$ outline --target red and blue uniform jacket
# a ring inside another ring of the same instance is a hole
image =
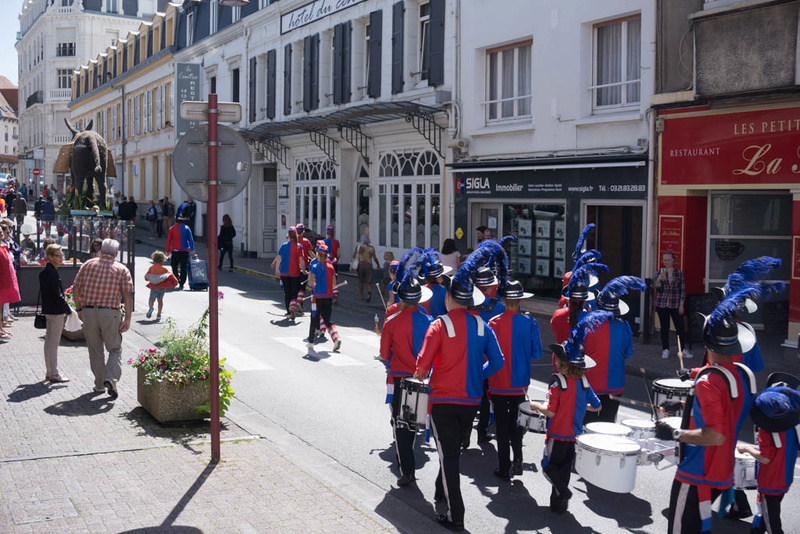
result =
[[[487,323],[497,316],[505,312],[505,307],[500,300],[493,297],[488,297],[487,295],[486,299],[482,305],[475,308],[470,309],[469,312],[475,315],[478,315]]]
[[[280,272],[280,276],[292,277],[296,277],[300,276],[300,259],[303,253],[302,248],[299,244],[295,244],[290,240],[283,243],[279,248],[278,253],[281,259],[279,268]]]
[[[302,247],[303,253],[303,257],[304,261],[308,264],[315,256],[313,252],[313,245],[309,240],[302,236],[298,236],[298,244]]]
[[[553,315],[550,322],[551,330],[558,344],[564,343],[569,337],[571,331],[571,327],[569,324],[569,308],[559,308]],[[582,311],[578,313],[578,320],[584,317],[588,312]],[[555,354],[552,355],[552,363],[554,370],[556,367]]]
[[[194,243],[192,233],[188,226],[179,222],[171,227],[168,233],[166,245],[166,249],[169,255],[170,254],[175,251],[190,251],[194,250]]]
[[[735,362],[742,363],[754,372],[759,372],[763,370],[764,366],[762,355],[758,343],[756,343],[752,349],[746,353],[733,356],[733,361]]]
[[[587,404],[599,409],[601,403],[589,384],[585,376],[580,379],[568,377],[560,373],[555,373],[552,378],[549,389],[547,409],[555,414],[548,423],[547,432],[548,438],[564,441],[575,441],[576,436],[583,432],[583,421],[587,408]]]
[[[332,264],[327,259],[324,263],[318,261],[311,266],[309,270],[309,274],[314,274],[315,278],[315,285],[313,291],[314,295],[314,299],[327,298],[333,298],[333,291],[336,281],[336,271]]]
[[[333,263],[338,263],[339,258],[339,254],[340,244],[338,240],[330,238],[323,239],[329,250],[329,257]]]
[[[489,379],[489,390],[494,395],[523,395],[527,392],[530,381],[531,365],[531,360],[541,358],[542,352],[539,327],[536,320],[528,315],[517,312],[506,311],[490,320],[489,325],[497,337],[504,359],[504,367]]]
[[[482,396],[484,380],[491,376],[503,367],[503,356],[494,333],[480,318],[468,314],[465,309],[460,308],[450,311],[447,315],[441,316],[432,323],[426,335],[421,352],[417,360],[416,374],[425,377],[432,368],[429,386],[429,404],[443,403],[474,405],[479,404]]]
[[[742,424],[749,414],[753,402],[750,381],[734,363],[723,362],[715,366],[711,366],[700,372],[694,386],[694,397],[688,429],[709,428],[725,436],[724,444],[717,446],[706,446],[683,444],[683,455],[676,472],[676,479],[683,483],[720,489],[726,489],[732,485],[735,459],[735,449],[737,437]],[[727,370],[727,375],[732,377],[738,396],[732,399],[732,388],[727,379],[715,367]]]
[[[765,494],[774,495],[786,493],[791,485],[794,477],[794,469],[800,447],[798,436],[800,432],[800,427],[796,427],[787,431],[775,433],[770,433],[760,428],[758,432],[759,453],[771,461],[767,464],[757,464],[758,491]]]
[[[432,294],[431,298],[422,305],[433,318],[447,314],[447,310],[445,304],[445,297],[448,290],[443,286],[436,283],[430,283],[425,285],[431,290]]]
[[[404,377],[413,375],[416,367],[416,359],[422,348],[426,333],[433,319],[426,313],[418,308],[413,309],[402,309],[387,318],[381,334],[380,349],[380,358],[388,363],[387,372],[388,377]]]
[[[633,345],[631,329],[627,321],[618,318],[604,323],[594,332],[586,336],[585,343],[585,354],[594,359],[597,365],[585,373],[596,395],[621,395],[624,389],[625,377],[624,361],[633,355]]]

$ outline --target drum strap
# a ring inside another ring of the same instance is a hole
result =
[[[398,316],[402,313],[402,310],[398,311],[387,318],[386,319],[384,323],[384,328],[386,323],[387,323]]]
[[[795,427],[795,431],[797,436],[798,441],[800,441],[800,425],[798,425]]]
[[[588,390],[590,386],[588,380],[585,375],[582,377],[581,378],[581,382],[583,386],[584,389]]]
[[[556,383],[561,391],[565,391],[567,388],[567,383],[566,379],[562,374],[558,373],[554,373],[551,378],[550,385]]]
[[[731,399],[737,399],[739,395],[738,387],[734,376],[728,369],[714,365],[705,368],[698,373],[696,381],[700,379],[704,375],[710,372],[716,372],[722,375],[728,383],[729,388],[729,392]]]
[[[772,435],[773,442],[775,447],[780,449],[783,445],[782,446],[782,441],[780,438],[780,433],[774,432],[770,435]]]
[[[750,394],[755,394],[757,389],[756,380],[754,374],[751,369],[742,363],[734,362],[737,367],[744,375],[747,379]]]
[[[442,321],[446,328],[447,332],[449,338],[455,338],[456,334],[454,326],[451,318],[447,315],[443,315],[438,318]],[[472,316],[476,321],[477,330],[477,334],[480,338],[484,336],[484,324],[483,320],[478,317]],[[467,317],[471,316],[471,314],[468,314]]]

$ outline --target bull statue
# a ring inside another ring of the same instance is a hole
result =
[[[75,197],[81,205],[72,207],[91,207],[94,202],[94,182],[97,181],[97,204],[104,210],[107,206],[106,176],[116,176],[116,171],[112,155],[104,139],[99,133],[92,131],[93,122],[91,119],[84,130],[78,131],[65,117],[65,122],[73,137],[71,144],[62,146],[54,169],[54,173],[71,173]]]

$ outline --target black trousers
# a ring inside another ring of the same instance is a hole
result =
[[[445,496],[448,506],[447,518],[454,522],[463,522],[465,510],[464,504],[460,489],[460,460],[462,439],[467,429],[471,427],[478,407],[474,405],[442,404],[438,403],[431,406],[431,422],[432,432],[437,445],[440,462],[440,470],[436,482],[435,496]]]
[[[320,327],[320,319],[321,317],[329,328],[334,325],[331,321],[332,305],[332,298],[312,298],[312,312],[309,327],[309,339],[314,340],[316,332]]]
[[[615,423],[620,403],[617,399],[607,394],[603,394],[601,395],[597,395],[602,405],[600,412],[586,411],[584,419],[584,425],[593,422],[608,422]]]
[[[699,491],[698,486],[683,483],[675,478],[671,490],[668,517],[668,534],[679,532],[683,534],[690,534],[703,532],[703,517],[701,517]],[[701,491],[710,491],[708,515],[706,522],[707,527],[706,532],[710,531],[711,517],[710,504],[720,495],[721,490],[703,487]],[[679,508],[683,512],[681,517],[676,517],[676,512]]]
[[[572,465],[575,458],[575,442],[549,438],[546,447],[548,456],[547,461],[547,465],[543,466],[543,473],[552,485],[550,504],[551,508],[563,493],[564,494],[568,489],[571,473]]]
[[[189,251],[172,251],[171,258],[171,267],[174,275],[178,278],[180,287],[182,288],[186,282],[189,257]]]
[[[287,311],[289,310],[292,299],[293,301],[297,296],[300,285],[300,278],[298,277],[281,276],[281,281],[283,286],[284,294],[285,304]]]
[[[398,426],[397,421],[400,414],[402,397],[401,390],[402,377],[394,377],[394,393],[392,403],[392,410],[391,421],[394,434],[396,453],[398,457],[400,470],[402,475],[414,476],[416,466],[414,454],[414,448],[416,432],[404,426]]]
[[[757,515],[752,524],[751,534],[761,534],[765,532],[769,532],[769,534],[785,534],[782,528],[781,513],[781,503],[785,494],[766,494],[759,492],[758,497],[758,503],[759,509]]]
[[[157,237],[162,237],[164,228],[163,225],[163,218],[159,217],[156,222],[157,233]]]
[[[678,308],[669,308],[655,307],[660,321],[662,349],[669,349],[669,340],[670,330],[669,325],[671,319],[681,343],[681,348],[685,350],[687,347],[687,339],[685,334],[685,330],[683,317],[679,313]]]
[[[229,268],[233,269],[234,265],[233,252],[233,243],[226,244],[220,245],[220,251],[218,268],[220,269],[222,268],[224,257],[227,252],[229,259]]]
[[[494,406],[498,459],[498,466],[501,473],[508,473],[511,467],[510,451],[513,450],[513,457],[515,461],[522,461],[522,443],[524,431],[518,427],[516,423],[520,404],[526,400],[524,395],[495,395],[491,398]]]

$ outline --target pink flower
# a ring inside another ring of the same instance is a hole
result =
[[[221,300],[224,298],[224,293],[222,291],[218,291],[218,299]]]
[[[133,362],[133,358],[129,358],[127,361],[128,364],[131,364]]]
[[[191,361],[190,360],[186,360],[182,363],[184,363],[184,365],[190,365],[191,363]]]

